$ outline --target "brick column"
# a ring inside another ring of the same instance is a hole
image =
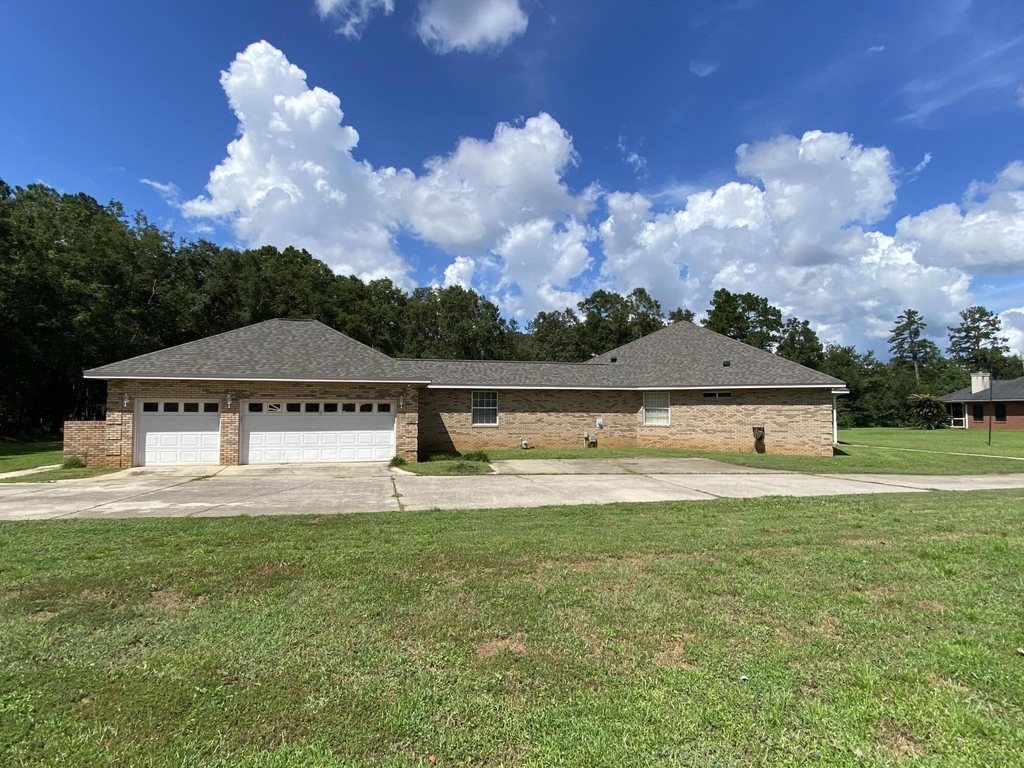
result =
[[[240,403],[237,395],[233,392],[230,407],[227,403],[226,395],[221,401],[220,430],[220,456],[219,461],[221,465],[237,465],[241,463],[240,448]]]
[[[418,460],[419,440],[419,387],[415,385],[407,385],[401,391],[401,397],[396,417],[396,454],[409,461],[414,462]]]

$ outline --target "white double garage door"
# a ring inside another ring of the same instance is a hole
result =
[[[307,463],[388,461],[396,453],[395,404],[391,402],[254,400],[243,402],[241,407],[240,446],[242,463]],[[142,403],[138,418],[136,463],[144,465],[216,465],[220,463],[220,410],[218,402],[147,401]]]
[[[255,400],[242,402],[241,447],[244,464],[271,463],[373,462],[390,460],[396,453],[395,403],[383,401],[307,401]]]

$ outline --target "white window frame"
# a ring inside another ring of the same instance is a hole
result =
[[[471,392],[471,426],[487,428],[499,426],[500,416],[499,395],[497,390],[475,390]],[[494,423],[477,423],[477,411],[490,411],[494,410]],[[477,395],[493,395],[494,405],[476,405]]]
[[[667,427],[671,426],[671,393],[666,391],[643,392],[643,425],[646,427]],[[648,397],[663,396],[665,405],[648,405]],[[659,421],[657,422],[650,420],[650,416],[655,414],[664,415],[664,422]]]

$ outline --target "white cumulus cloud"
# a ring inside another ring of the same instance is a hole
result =
[[[993,182],[974,182],[970,186],[962,204],[950,203],[901,219],[896,228],[900,238],[915,243],[917,256],[922,262],[939,265],[980,268],[997,272],[1012,272],[1024,268],[1024,162],[1015,161],[1004,168]]]
[[[626,190],[603,191],[597,183],[575,192],[565,178],[579,163],[572,136],[549,113],[498,125],[491,136],[460,138],[448,153],[426,159],[419,170],[380,167],[352,156],[360,135],[345,119],[338,96],[307,83],[305,73],[266,41],[242,51],[220,79],[239,126],[222,162],[211,171],[205,194],[179,205],[196,227],[220,223],[245,245],[303,246],[337,271],[369,279],[388,276],[407,288],[413,285],[412,271],[395,244],[401,232],[449,254],[442,283],[472,287],[497,300],[505,313],[527,320],[538,311],[569,307],[598,287],[623,290],[644,286],[668,309],[681,305],[701,312],[717,287],[763,294],[787,312],[812,321],[827,340],[885,339],[896,315],[908,306],[922,311],[937,334],[971,303],[972,272],[1024,272],[1024,162],[1009,163],[994,179],[971,183],[963,200],[904,217],[893,227],[886,225],[903,175],[887,148],[858,145],[849,134],[809,131],[800,136],[781,136],[737,147],[736,179],[718,186],[690,185],[676,196],[646,195]],[[1007,327],[1024,331],[1024,310],[1006,310]],[[172,184],[148,181],[159,193],[172,194]]]
[[[520,5],[519,0],[421,0],[418,13],[417,32],[423,43],[437,53],[447,54],[454,51],[475,52],[502,49],[527,30],[528,16]]]
[[[896,196],[895,168],[887,149],[857,146],[849,135],[810,131],[801,137],[785,136],[737,148],[737,171],[754,182],[730,182],[720,187],[691,194],[682,208],[658,212],[644,195],[616,193],[607,197],[608,215],[599,227],[605,256],[601,274],[610,286],[624,290],[644,285],[667,305],[681,304],[700,311],[718,286],[765,295],[788,312],[811,319],[827,337],[837,340],[881,335],[901,309],[913,305],[941,323],[969,301],[969,277],[959,269],[925,265],[915,258],[914,247],[866,227],[885,218]]]

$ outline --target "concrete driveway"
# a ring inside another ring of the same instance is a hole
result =
[[[214,468],[133,469],[93,479],[42,484],[0,484],[0,520],[261,515],[370,512],[410,510],[494,508],[715,499],[720,497],[803,496],[1024,488],[1024,474],[966,476],[814,475],[744,468],[703,459],[640,458],[554,461],[537,460],[494,462],[494,475],[467,477],[422,477],[392,469],[382,464],[257,466]]]

